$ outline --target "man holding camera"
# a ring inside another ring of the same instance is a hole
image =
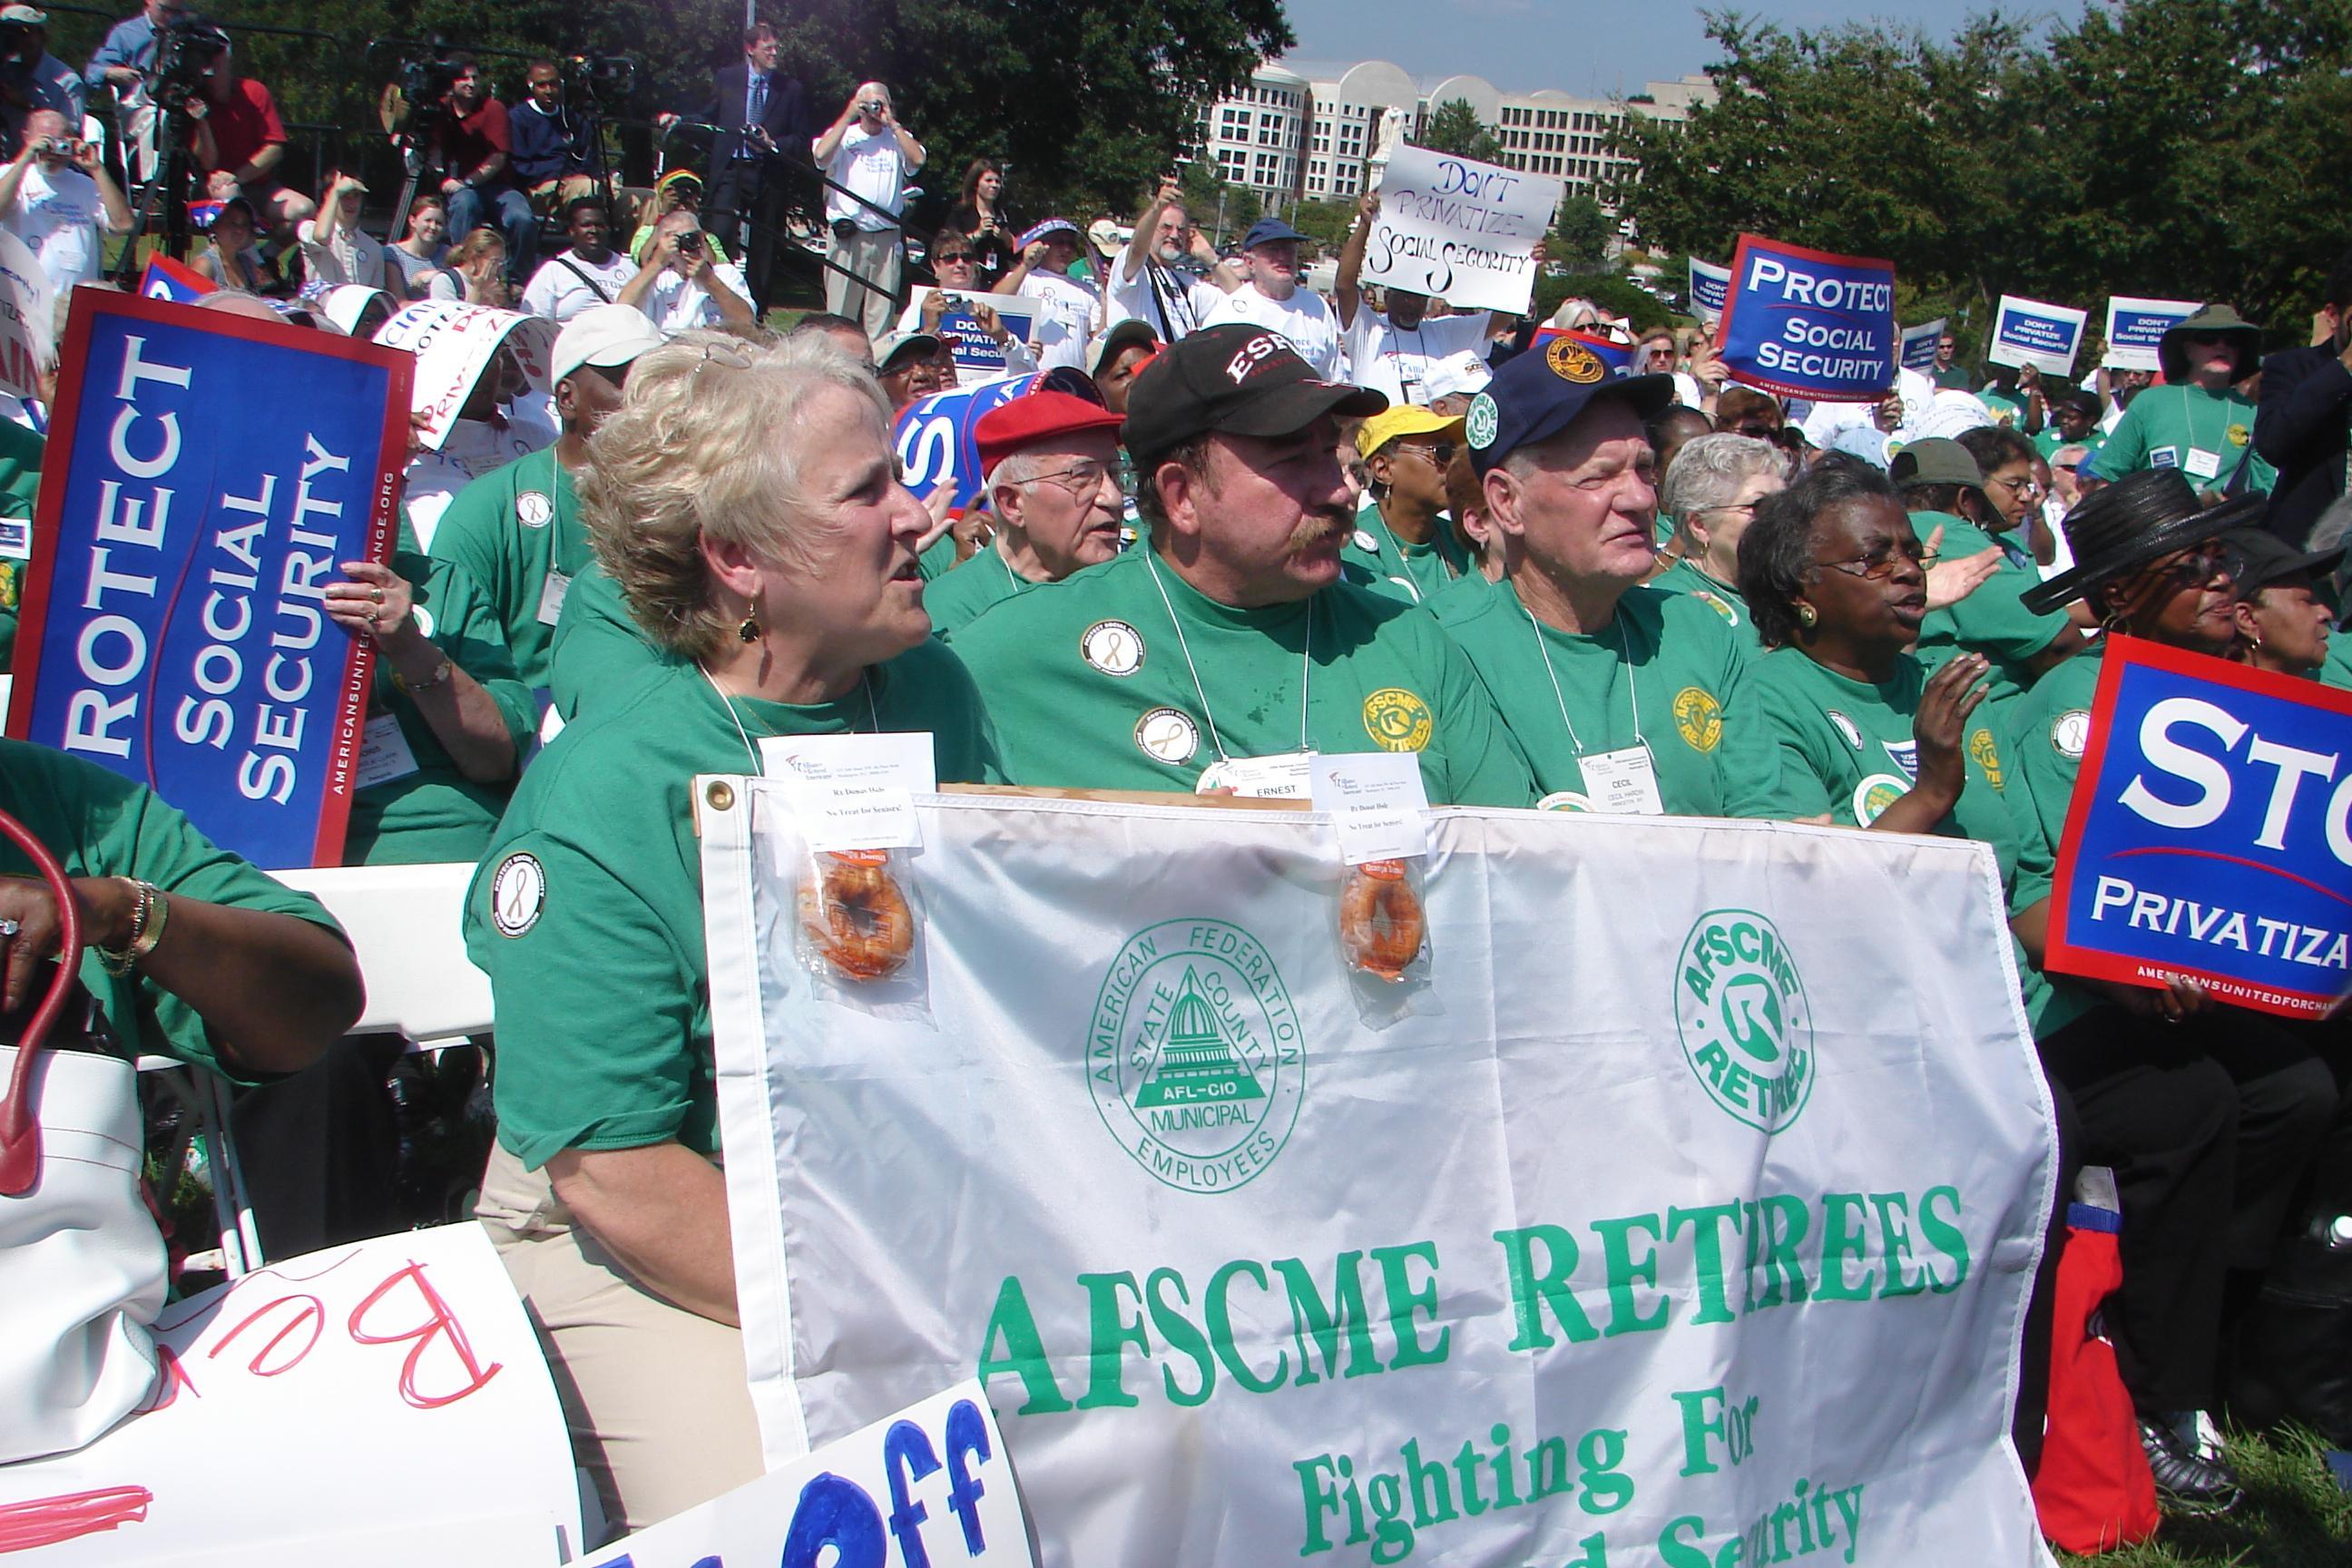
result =
[[[729,324],[748,328],[757,325],[744,277],[733,264],[715,262],[696,215],[680,210],[663,216],[636,276],[622,288],[614,302],[635,307],[646,315],[666,336],[696,328]]]
[[[494,222],[506,241],[508,280],[519,288],[530,276],[537,257],[537,222],[528,198],[513,179],[511,130],[506,107],[491,94],[480,67],[470,55],[460,53],[449,57],[450,83],[445,113],[434,126],[434,147],[444,175],[440,187],[447,202],[448,229],[453,240],[460,240],[484,224]]]
[[[904,268],[898,217],[907,195],[907,177],[927,161],[924,147],[897,121],[888,89],[881,82],[862,83],[835,123],[814,142],[814,158],[829,177],[824,210],[834,236],[826,285],[827,310],[862,321],[869,335],[877,338],[888,330]]]
[[[709,169],[710,210],[715,222],[728,234],[738,218],[750,220],[751,228],[744,252],[755,310],[764,316],[776,237],[783,231],[793,176],[781,152],[807,144],[813,135],[802,82],[779,70],[779,38],[775,27],[762,21],[744,29],[744,59],[714,73],[710,99],[693,117],[717,126]]]
[[[0,224],[34,251],[57,297],[61,300],[77,284],[97,279],[100,273],[100,231],[119,235],[130,231],[134,221],[125,196],[102,165],[97,146],[71,135],[64,117],[52,110],[36,110],[26,118],[21,150],[0,174]]]
[[[220,199],[242,195],[282,247],[295,243],[297,226],[317,213],[314,202],[280,184],[276,172],[283,161],[288,137],[268,89],[257,79],[236,76],[230,45],[225,35],[213,34],[212,57],[202,68],[202,92],[191,95],[184,110],[189,121],[188,142],[207,195]]]

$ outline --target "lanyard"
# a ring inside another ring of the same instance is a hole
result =
[[[988,548],[1006,576],[1014,595],[1026,592],[1032,585],[1012,571],[1002,552],[992,542]]]
[[[1174,629],[1205,719],[1212,742],[1221,761],[1233,761],[1224,750],[1212,709],[1200,679],[1181,622],[1158,573],[1152,551],[1147,546],[1144,552],[1147,566]],[[1311,645],[1313,602],[1309,600],[1302,653],[1300,752],[1308,752],[1308,693],[1311,672]]]
[[[1567,710],[1562,690],[1539,625],[1532,614],[1521,605],[1522,612],[1527,616],[1554,692],[1559,713],[1579,759],[1587,754]],[[1621,616],[1617,620],[1624,647],[1623,663],[1632,713],[1634,745],[1645,745],[1638,708],[1638,687],[1633,674],[1634,648],[1630,621]]]
[[[753,773],[757,775],[764,774],[764,763],[742,724],[737,709],[729,695],[720,688],[707,668],[698,663],[697,667],[715,694],[719,696],[751,762]],[[860,670],[860,685],[866,695],[874,733],[882,732],[868,671]]]

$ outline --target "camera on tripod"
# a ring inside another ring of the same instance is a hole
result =
[[[590,54],[569,56],[562,62],[567,97],[583,96],[600,109],[611,109],[625,103],[634,93],[639,68],[638,61],[632,56]]]
[[[158,105],[168,111],[181,110],[189,100],[201,94],[206,79],[214,73],[231,47],[227,34],[203,18],[184,13],[157,32],[153,95]]]

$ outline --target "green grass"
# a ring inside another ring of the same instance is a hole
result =
[[[2059,1553],[2061,1562],[2088,1568],[2346,1568],[2352,1563],[2352,1496],[2337,1488],[2320,1457],[2323,1445],[2305,1433],[2285,1430],[2263,1436],[2231,1436],[2227,1444],[2228,1458],[2245,1483],[2247,1499],[2233,1514],[2217,1519],[2168,1516],[2156,1538],[2136,1548],[2090,1557]]]

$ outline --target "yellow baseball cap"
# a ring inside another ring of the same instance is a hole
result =
[[[1360,425],[1355,440],[1360,456],[1368,460],[1388,443],[1401,437],[1445,433],[1460,439],[1465,426],[1465,417],[1442,416],[1425,407],[1410,405],[1395,405],[1379,414],[1369,416]]]

